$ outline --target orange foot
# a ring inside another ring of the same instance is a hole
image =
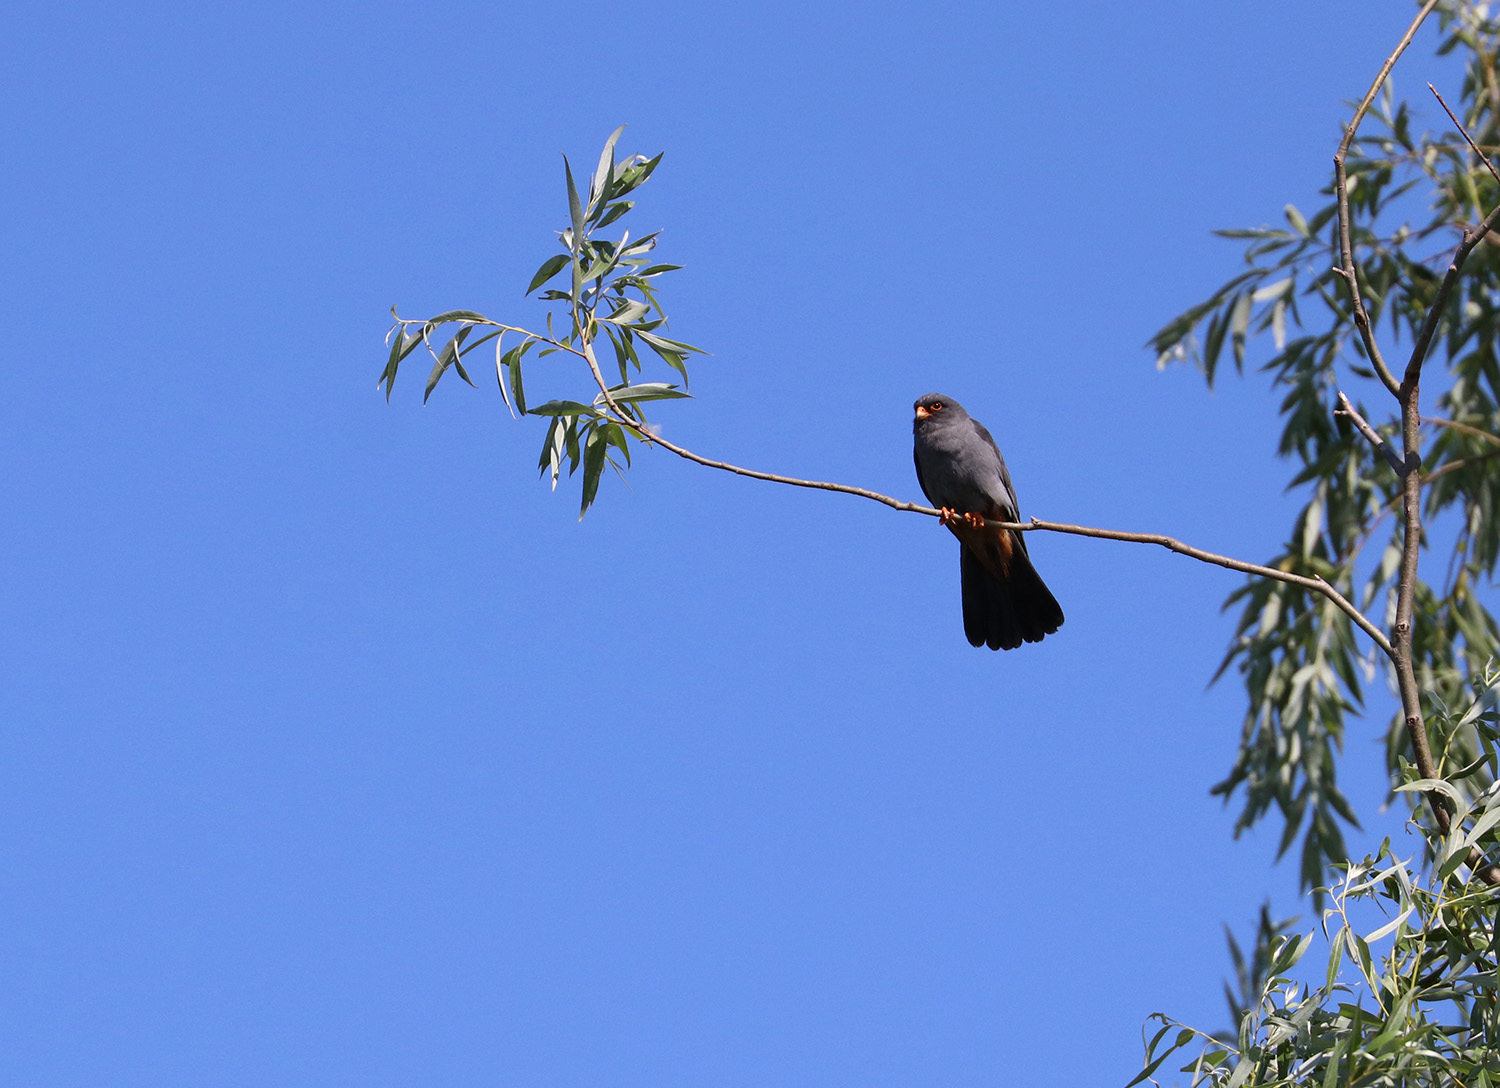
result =
[[[972,529],[981,530],[985,528],[985,516],[974,513],[967,513],[963,515],[963,519]]]
[[[951,527],[961,520],[961,516],[953,509],[946,507],[940,507],[940,523],[946,527]]]

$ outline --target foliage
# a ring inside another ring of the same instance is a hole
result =
[[[1330,890],[1331,906],[1322,915],[1321,934],[1328,961],[1312,982],[1299,981],[1292,971],[1316,943],[1317,931],[1290,936],[1263,911],[1253,964],[1241,972],[1242,1000],[1230,997],[1238,1028],[1227,1035],[1213,1035],[1158,1014],[1160,1026],[1147,1042],[1144,1068],[1131,1084],[1151,1080],[1173,1055],[1201,1040],[1197,1053],[1181,1069],[1193,1083],[1226,1088],[1290,1085],[1500,1085],[1500,1006],[1496,900],[1494,888],[1466,877],[1463,862],[1470,844],[1494,848],[1500,823],[1500,785],[1492,784],[1470,803],[1445,783],[1457,805],[1454,833],[1428,845],[1436,864],[1428,867],[1395,856],[1389,838],[1372,857],[1336,867],[1342,876]],[[1474,694],[1454,724],[1474,728],[1493,784],[1500,724],[1496,698],[1500,672],[1492,669],[1476,680]],[[1415,780],[1400,787],[1410,793],[1432,786]]]
[[[1327,203],[1308,216],[1287,204],[1284,226],[1219,232],[1243,245],[1247,269],[1166,325],[1152,340],[1160,365],[1189,359],[1212,386],[1226,357],[1243,373],[1253,340],[1270,339],[1271,355],[1260,367],[1282,394],[1280,453],[1295,464],[1292,485],[1307,495],[1281,551],[1268,565],[1326,579],[1369,614],[1374,607],[1391,623],[1402,546],[1401,481],[1335,409],[1341,385],[1380,432],[1392,435],[1393,404],[1365,357],[1340,272],[1337,203],[1330,183]],[[1236,830],[1248,829],[1275,808],[1283,819],[1282,854],[1301,837],[1301,883],[1316,888],[1328,866],[1346,859],[1341,823],[1358,824],[1335,774],[1348,717],[1364,708],[1365,687],[1383,662],[1331,602],[1295,584],[1253,579],[1225,602],[1239,609],[1238,627],[1219,674],[1233,667],[1244,679],[1249,697],[1238,758],[1215,793],[1243,798]],[[1500,479],[1493,471],[1500,453],[1500,250],[1490,237],[1470,259],[1446,307],[1423,380],[1441,389],[1421,453],[1427,545],[1442,549],[1441,579],[1416,586],[1413,653],[1417,680],[1435,704],[1460,702],[1470,680],[1500,648],[1500,629],[1479,595],[1491,583],[1500,551]],[[1463,227],[1479,221],[1500,198],[1500,185],[1447,122],[1438,132],[1417,132],[1412,105],[1396,101],[1389,83],[1351,148],[1347,164],[1353,252],[1373,326],[1390,351],[1415,341]],[[1444,52],[1462,51],[1465,71],[1459,115],[1478,143],[1493,145],[1500,135],[1500,87],[1495,79],[1500,30],[1481,4],[1455,3],[1439,9]],[[1478,754],[1470,731],[1433,739],[1444,770],[1472,763]],[[1399,773],[1408,741],[1398,712],[1389,728],[1390,766]],[[1468,798],[1491,782],[1487,769],[1461,786]],[[1374,399],[1375,415],[1360,402],[1360,388]]]
[[[1229,597],[1241,616],[1220,674],[1232,666],[1245,678],[1249,703],[1236,765],[1215,792],[1244,795],[1241,831],[1276,807],[1283,816],[1282,853],[1302,834],[1301,879],[1319,905],[1326,963],[1309,982],[1293,973],[1317,934],[1287,935],[1264,908],[1251,957],[1231,939],[1240,992],[1226,988],[1235,1028],[1216,1036],[1160,1015],[1136,1083],[1151,1080],[1173,1055],[1197,1052],[1181,1069],[1194,1085],[1500,1085],[1500,898],[1491,867],[1500,845],[1499,672],[1494,663],[1500,631],[1482,599],[1500,554],[1494,459],[1500,454],[1500,367],[1497,362],[1500,249],[1484,241],[1458,272],[1447,268],[1468,231],[1500,202],[1500,181],[1459,132],[1414,134],[1411,105],[1397,102],[1388,85],[1347,159],[1352,264],[1383,354],[1415,342],[1430,320],[1438,335],[1421,377],[1440,389],[1418,465],[1425,545],[1445,560],[1441,582],[1416,580],[1410,644],[1435,777],[1421,778],[1405,757],[1411,741],[1401,712],[1390,725],[1388,751],[1398,795],[1417,808],[1423,795],[1447,801],[1432,825],[1409,821],[1418,850],[1401,859],[1387,842],[1357,864],[1346,862],[1339,821],[1356,822],[1334,775],[1345,724],[1385,657],[1360,650],[1348,618],[1296,584],[1253,581]],[[1222,232],[1244,243],[1247,270],[1164,328],[1153,340],[1160,364],[1192,359],[1212,385],[1226,348],[1242,373],[1252,339],[1269,334],[1273,349],[1263,368],[1283,395],[1280,452],[1297,465],[1292,484],[1308,496],[1274,567],[1322,577],[1368,610],[1379,604],[1396,643],[1395,604],[1404,548],[1403,481],[1336,408],[1340,391],[1363,387],[1389,406],[1362,342],[1342,273],[1336,186],[1328,187],[1329,204],[1308,218],[1288,204],[1285,228]],[[1465,68],[1458,116],[1477,144],[1493,148],[1500,138],[1499,27],[1481,3],[1439,4],[1443,53],[1459,52]],[[1449,274],[1459,277],[1446,305],[1431,313]]]
[[[643,371],[641,344],[688,383],[687,359],[701,350],[661,334],[667,323],[655,280],[680,266],[650,262],[659,231],[632,240],[627,229],[614,241],[596,236],[631,213],[635,201],[625,199],[648,180],[662,159],[635,155],[618,162],[614,153],[623,125],[608,138],[590,181],[587,199],[581,198],[568,159],[564,158],[569,224],[557,233],[563,251],[546,258],[532,279],[525,294],[541,289],[567,270],[567,289],[546,288],[539,298],[563,305],[568,325],[561,337],[554,332],[554,312],[546,313],[545,334],[494,320],[472,310],[452,310],[427,319],[396,319],[387,337],[390,352],[379,382],[389,400],[400,365],[421,345],[434,360],[424,391],[424,403],[450,368],[472,387],[463,359],[475,349],[493,340],[496,375],[502,397],[515,413],[550,417],[538,465],[555,489],[566,459],[570,476],[583,466],[580,519],[594,502],[605,465],[623,471],[612,450],[630,464],[630,443],[651,440],[643,402],[687,397],[685,389],[669,382],[632,380]],[[522,362],[535,347],[537,359],[561,352],[587,364],[595,388],[582,399],[556,399],[528,408]],[[607,386],[594,351],[601,331],[612,348],[621,381]],[[521,340],[506,351],[502,341],[511,332]]]

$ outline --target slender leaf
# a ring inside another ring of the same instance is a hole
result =
[[[595,501],[607,451],[607,442],[601,426],[595,425],[589,429],[585,443],[583,459],[584,475],[579,516],[580,522]]]
[[[569,264],[572,255],[566,254],[556,254],[544,261],[533,278],[524,294],[529,294],[550,280],[560,271]]]

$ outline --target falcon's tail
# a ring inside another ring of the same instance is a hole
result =
[[[1005,570],[1008,577],[1001,579],[992,574],[969,547],[961,545],[962,604],[965,634],[970,644],[977,647],[985,644],[992,650],[1018,648],[1023,642],[1036,642],[1059,629],[1065,619],[1060,606],[1031,564],[1023,545],[1014,548],[1006,558]]]

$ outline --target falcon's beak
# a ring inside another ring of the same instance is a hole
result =
[[[930,415],[930,413],[926,407],[918,406],[916,409],[916,420],[921,421],[927,419]]]

